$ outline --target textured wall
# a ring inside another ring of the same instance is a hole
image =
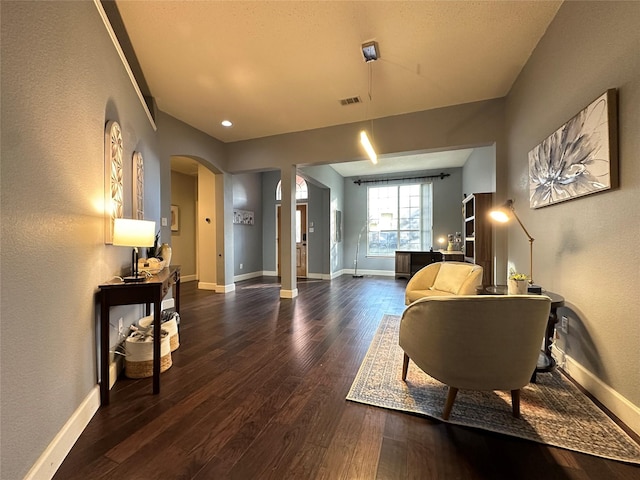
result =
[[[240,275],[263,271],[262,260],[262,214],[261,210],[262,194],[262,175],[258,173],[233,175],[233,203],[234,209],[249,210],[254,212],[254,225],[233,224],[234,250],[234,269],[235,275]],[[243,268],[239,269],[242,263]]]
[[[131,217],[131,157],[134,150],[142,151],[145,162],[145,210],[149,219],[159,220],[159,161],[156,155],[155,134],[108,35],[93,2],[1,2],[2,121],[1,212],[2,243],[1,260],[1,377],[2,381],[1,466],[3,479],[21,479],[97,383],[95,288],[130,263],[130,249],[104,245],[104,131],[106,120],[118,120],[122,128],[124,145],[125,216]],[[128,307],[113,313],[138,319],[141,307]]]
[[[507,119],[509,150],[508,195],[515,198],[519,216],[535,238],[534,267],[536,283],[565,296],[568,306],[563,313],[569,316],[569,333],[560,343],[567,353],[591,374],[634,404],[637,412],[640,405],[640,298],[637,292],[640,276],[640,257],[637,246],[640,235],[640,161],[640,28],[640,2],[565,2],[534,52],[507,99]],[[528,209],[528,184],[527,155],[529,151],[608,88],[619,88],[619,132],[620,188],[535,210]],[[517,227],[509,230],[509,260],[519,266],[528,264],[528,244]]]
[[[173,171],[171,173],[171,204],[179,207],[179,228],[178,232],[171,232],[172,259],[171,263],[175,265],[181,265],[181,277],[196,275],[196,210],[197,188],[197,177]]]

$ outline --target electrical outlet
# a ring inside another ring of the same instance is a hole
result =
[[[241,262],[239,265],[240,270],[244,269],[243,268],[243,264]]]
[[[566,334],[568,333],[568,317],[566,316],[562,316],[561,319],[561,331]]]
[[[123,320],[122,316],[118,321],[118,332],[121,337],[124,333],[124,329]]]

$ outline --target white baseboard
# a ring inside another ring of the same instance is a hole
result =
[[[262,274],[264,276],[272,276],[277,277],[278,275],[277,271],[263,271]]]
[[[563,369],[579,384],[599,401],[626,425],[637,434],[640,435],[640,408],[631,402],[615,390],[605,383],[563,351],[552,344],[552,353],[555,358],[559,360],[560,365],[564,364]]]
[[[118,377],[122,371],[124,367],[124,363],[123,358],[119,355],[115,355],[114,361],[110,362],[109,369],[109,389],[113,388],[115,384]]]
[[[328,280],[332,280],[341,276],[345,273],[344,269],[342,269],[331,273],[329,276]]]
[[[280,289],[280,298],[286,298],[290,299],[294,298],[298,296],[298,288],[291,290]]]
[[[236,290],[235,285],[236,284],[232,284],[228,285],[216,285],[215,292],[218,293],[228,293]]]
[[[236,275],[234,277],[234,282],[236,282],[250,279],[263,276],[263,272],[261,271],[256,271],[258,272],[253,272],[244,274]]]
[[[375,276],[395,276],[395,272],[387,270],[368,270],[358,269],[358,275]],[[355,274],[355,269],[342,269],[343,274],[347,274],[351,275]]]
[[[24,480],[34,480],[51,479],[54,475],[75,443],[82,433],[100,406],[100,397],[99,386],[95,385],[87,396],[47,447],[24,478]]]
[[[197,280],[197,275],[193,274],[191,275],[181,275],[180,278],[181,283],[195,281]]]
[[[219,285],[214,283],[202,282],[198,282],[198,289],[215,291],[217,293],[227,293],[235,291],[235,284],[225,285]]]

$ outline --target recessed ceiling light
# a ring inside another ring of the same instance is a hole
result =
[[[226,127],[230,127],[234,124],[231,121],[227,120],[223,120],[221,123],[222,126]]]

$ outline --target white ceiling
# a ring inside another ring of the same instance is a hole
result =
[[[115,0],[152,94],[161,110],[224,142],[230,142],[347,123],[505,96],[562,2],[560,1],[255,1],[143,1]],[[380,60],[366,65],[360,50],[361,43],[376,39],[381,53]],[[359,95],[364,103],[343,107],[338,100]],[[234,121],[233,127],[226,129],[219,124],[224,118]],[[369,89],[369,68],[373,83]]]
[[[449,168],[463,167],[474,149],[462,149],[449,151],[406,155],[388,157],[378,163],[375,168],[375,175],[405,172],[435,170]],[[342,177],[351,177],[371,175],[372,171],[372,166],[369,160],[340,163],[331,165]]]

